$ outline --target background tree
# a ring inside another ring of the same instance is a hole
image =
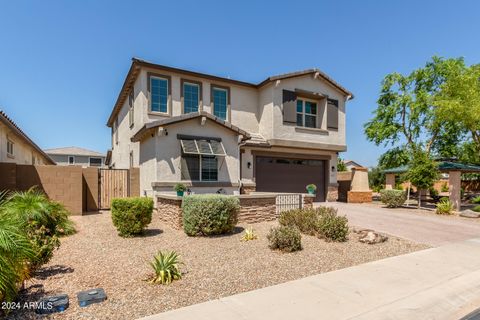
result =
[[[438,178],[438,167],[435,161],[432,160],[426,152],[419,150],[414,150],[412,159],[409,164],[409,169],[405,175],[405,178],[411,182],[417,188],[418,192],[418,206],[421,207],[421,191],[430,189]]]
[[[444,83],[440,86],[440,90],[436,95],[434,99],[434,104],[438,106],[436,115],[440,121],[450,122],[454,122],[460,125],[469,132],[471,139],[476,150],[480,153],[480,65],[471,65],[473,66],[462,68],[451,68],[449,76]]]
[[[425,66],[414,71],[407,75],[402,75],[398,73],[392,73],[387,75],[382,82],[382,86],[380,96],[377,102],[378,106],[374,113],[374,118],[365,124],[365,133],[368,139],[377,145],[406,146],[411,155],[414,150],[423,150],[429,156],[436,141],[441,140],[445,134],[458,136],[459,132],[452,132],[454,126],[446,133],[444,129],[445,121],[437,117],[436,108],[432,103],[435,97],[450,74],[465,68],[464,59],[445,59],[434,57]]]
[[[347,168],[343,160],[339,157],[337,161],[337,170],[338,172],[342,172],[347,171]]]

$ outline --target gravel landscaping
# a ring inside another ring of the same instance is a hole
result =
[[[77,227],[78,234],[62,239],[62,245],[49,263],[42,268],[37,276],[26,284],[27,292],[21,295],[21,301],[35,301],[45,295],[67,293],[70,298],[70,306],[65,313],[52,315],[51,319],[132,319],[263,287],[388,257],[407,253],[427,248],[427,246],[392,237],[382,244],[370,245],[358,242],[358,235],[351,232],[346,243],[328,243],[312,236],[302,236],[303,250],[295,253],[282,253],[269,250],[266,235],[275,222],[261,223],[252,225],[258,237],[256,241],[240,242],[243,230],[248,225],[240,225],[235,233],[231,235],[205,238],[199,237],[194,238],[186,236],[182,231],[172,229],[161,223],[155,212],[146,236],[126,239],[118,236],[108,213],[94,215],[73,217]],[[168,286],[152,285],[145,281],[152,273],[148,263],[159,249],[166,250],[177,250],[184,264],[181,268],[184,278]],[[98,287],[104,288],[108,297],[107,301],[84,308],[78,306],[76,292]],[[10,319],[28,319],[43,318],[26,309],[9,314]]]

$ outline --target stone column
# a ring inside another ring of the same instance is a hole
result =
[[[352,203],[357,203],[372,202],[372,192],[369,187],[368,176],[368,168],[362,167],[356,167],[352,169],[352,178],[351,189],[347,195],[347,202]]]
[[[387,173],[386,176],[385,190],[386,189],[390,189],[390,190],[395,188],[395,178],[396,174],[391,173]]]
[[[455,210],[460,211],[461,209],[461,172],[459,171],[450,171],[449,174],[449,198],[452,203],[453,203],[454,207]]]

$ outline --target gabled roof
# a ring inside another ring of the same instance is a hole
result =
[[[229,83],[236,85],[257,89],[273,81],[302,76],[310,74],[323,79],[342,92],[350,99],[353,99],[353,94],[326,74],[316,68],[308,69],[300,71],[272,76],[269,77],[257,84],[209,74],[203,73],[157,64],[136,58],[132,58],[132,63],[129,70],[119,94],[111,114],[107,122],[107,126],[111,127],[113,124],[114,118],[124,103],[134,82],[135,82],[142,67],[192,76],[207,79]]]
[[[55,165],[56,164],[42,149],[27,136],[13,120],[9,118],[3,110],[0,110],[0,122],[4,123],[6,126],[10,128],[10,130],[14,132],[22,139],[28,144],[32,147],[44,157],[48,163]]]
[[[145,134],[152,129],[177,123],[201,117],[205,117],[226,128],[236,133],[244,136],[244,140],[250,139],[251,135],[247,132],[211,114],[204,111],[189,113],[178,116],[168,118],[147,123],[140,130],[135,133],[131,139],[132,142],[140,141]]]
[[[66,147],[47,149],[44,150],[47,154],[52,155],[65,155],[82,156],[103,157],[107,156],[106,155],[102,153],[82,148],[78,147],[70,146],[72,147]]]

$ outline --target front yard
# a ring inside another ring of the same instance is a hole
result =
[[[21,301],[36,301],[40,296],[67,293],[70,298],[70,306],[66,312],[51,316],[60,319],[132,319],[213,299],[313,275],[426,248],[427,246],[392,237],[386,242],[375,245],[363,244],[357,241],[358,235],[350,232],[348,241],[343,243],[328,242],[314,237],[302,235],[303,250],[295,253],[283,253],[269,249],[266,234],[277,222],[258,223],[253,225],[259,239],[246,242],[240,241],[245,225],[239,225],[235,234],[215,237],[187,237],[183,231],[173,230],[161,223],[156,212],[145,236],[134,238],[121,238],[112,224],[110,212],[96,215],[71,217],[77,225],[78,233],[62,239],[62,245],[49,263],[42,268],[37,276],[26,284],[27,292],[21,295]],[[167,286],[151,284],[144,280],[152,274],[148,263],[159,249],[166,250],[175,250],[181,255],[183,278]],[[78,307],[76,292],[97,287],[105,288],[108,298],[106,302],[83,308]],[[36,318],[34,312],[25,310],[11,313],[9,317],[13,319]]]

